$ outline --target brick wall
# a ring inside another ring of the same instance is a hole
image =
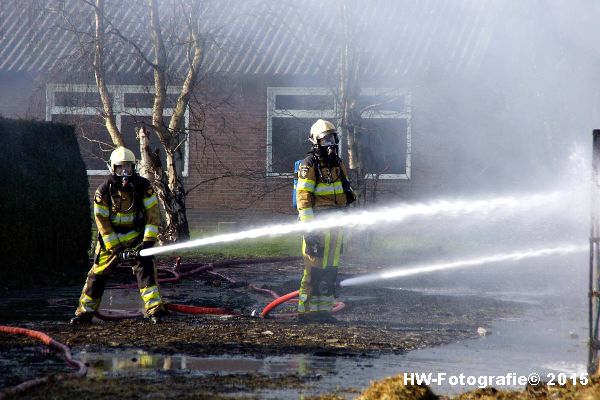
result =
[[[190,137],[189,177],[185,178],[185,186],[190,192],[187,198],[188,218],[192,229],[215,227],[221,222],[236,224],[242,226],[278,221],[294,221],[297,213],[291,206],[292,178],[266,177],[267,99],[267,86],[298,86],[299,82],[287,82],[281,78],[277,81],[260,78],[240,79],[206,78],[196,92],[196,100],[191,108],[190,126],[192,130]],[[445,191],[451,185],[449,177],[455,166],[453,152],[448,150],[452,145],[452,136],[445,131],[445,119],[431,118],[447,105],[427,98],[421,98],[415,93],[413,103],[422,103],[413,116],[412,139],[412,177],[411,181],[383,180],[378,182],[378,201],[385,202],[418,198]],[[39,84],[30,76],[21,75],[16,77],[0,79],[0,113],[7,116],[30,117],[41,119],[45,118],[44,85]],[[105,180],[107,176],[89,176],[89,191],[91,199],[95,189]],[[310,86],[308,82],[302,82],[300,86]]]
[[[222,221],[236,221],[244,225],[254,221],[295,220],[296,211],[291,207],[292,178],[266,177],[267,91],[267,86],[285,86],[286,82],[280,79],[275,82],[264,79],[245,80],[236,84],[230,82],[212,81],[212,87],[202,87],[204,95],[214,100],[220,96],[228,97],[227,104],[204,113],[196,108],[192,114],[203,118],[192,120],[193,128],[203,127],[202,135],[196,133],[191,136],[190,176],[186,181],[187,190],[198,185],[187,198],[188,214],[192,226],[209,226]],[[449,170],[447,166],[441,167],[435,163],[450,163],[443,157],[449,153],[439,146],[432,146],[438,149],[439,154],[430,154],[428,158],[420,157],[432,149],[430,135],[421,134],[419,118],[413,120],[413,177],[410,181],[402,180],[382,180],[378,181],[379,199],[382,203],[419,197],[429,184],[443,185],[444,179],[435,184],[431,180],[439,176],[438,170]]]
[[[188,190],[196,186],[187,197],[187,205],[190,210],[189,218],[192,226],[202,226],[221,221],[238,221],[249,224],[254,220],[293,218],[295,213],[290,204],[291,179],[281,178],[266,178],[266,151],[267,81],[258,79],[233,83],[215,79],[210,81],[210,86],[204,85],[199,89],[212,104],[201,106],[197,104],[192,107],[192,129],[202,129],[202,132],[193,132],[190,137],[190,175],[186,182]]]

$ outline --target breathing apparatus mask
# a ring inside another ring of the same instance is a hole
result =
[[[309,138],[308,139],[313,147],[313,151],[319,159],[331,165],[335,164],[338,160],[338,148],[339,138],[335,127],[331,122],[321,119],[319,119],[311,126]]]
[[[317,143],[313,145],[313,149],[319,159],[323,160],[329,164],[333,164],[337,162],[338,158],[338,140],[336,132],[330,132],[321,138],[316,140]]]
[[[318,140],[318,151],[320,156],[328,159],[332,158],[337,157],[338,153],[338,147],[337,142],[338,144],[337,135],[334,133],[329,133],[328,135]]]
[[[132,151],[123,147],[119,147],[111,153],[110,162],[111,179],[115,185],[121,189],[128,190],[132,190],[132,180],[135,175],[135,170],[136,160]]]
[[[115,164],[113,168],[113,178],[119,187],[125,190],[127,190],[131,188],[132,179],[135,173],[135,164],[128,162],[122,162],[124,163]]]

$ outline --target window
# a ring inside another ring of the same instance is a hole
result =
[[[404,90],[366,88],[361,91],[358,108],[364,110],[359,128],[362,132],[360,148],[367,177],[372,178],[376,176],[381,179],[410,179],[411,167],[411,101],[410,94]],[[271,87],[267,89],[268,104],[267,127],[267,176],[282,177],[292,177],[294,161],[305,158],[306,154],[311,148],[307,140],[311,125],[319,118],[335,121],[337,117],[334,98],[327,88]],[[344,138],[340,137],[340,147],[345,146]]]
[[[60,122],[75,125],[78,135],[80,148],[88,169],[88,175],[109,175],[106,162],[112,149],[108,146],[102,144],[110,141],[101,113],[101,105],[97,87],[88,85],[72,85],[48,84],[46,90],[46,121]],[[139,147],[135,138],[135,128],[151,121],[153,96],[151,88],[143,86],[119,85],[107,86],[111,95],[116,123],[123,136],[126,146],[138,154]],[[167,90],[167,99],[164,111],[165,117],[169,117],[172,113],[179,89],[170,86]],[[176,161],[184,177],[188,175],[189,146],[187,139],[183,148],[183,158]],[[151,135],[151,147],[160,147],[156,135]],[[185,128],[189,123],[189,110],[185,112]],[[168,124],[168,118],[165,118],[165,124]],[[166,165],[163,157],[163,166]]]

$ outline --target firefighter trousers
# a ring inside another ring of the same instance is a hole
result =
[[[319,242],[317,254],[308,254],[306,241],[303,238],[303,243],[302,250],[304,262],[304,272],[300,286],[299,294],[298,311],[300,314],[312,312],[331,312],[333,307],[334,299],[334,295],[313,295],[313,289],[311,281],[311,269],[314,268],[338,268],[342,250],[343,232],[342,228],[337,228],[318,233],[317,235]]]
[[[75,313],[78,316],[85,314],[93,314],[98,310],[101,300],[109,275],[119,263],[117,255],[101,248],[99,243],[96,249],[96,257],[93,265],[88,273],[87,278],[80,297],[78,306]],[[163,303],[159,292],[156,269],[151,258],[143,258],[136,263],[133,267],[133,272],[137,279],[138,286],[142,300],[144,304],[145,315],[149,316],[159,311],[164,311]]]

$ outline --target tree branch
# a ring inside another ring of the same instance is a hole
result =
[[[114,144],[118,146],[124,146],[124,142],[115,121],[111,98],[106,85],[105,76],[105,72],[103,63],[104,49],[104,27],[102,13],[104,5],[104,0],[96,0],[95,11],[95,47],[93,65],[94,73],[102,104],[102,116],[105,121],[106,127]]]

